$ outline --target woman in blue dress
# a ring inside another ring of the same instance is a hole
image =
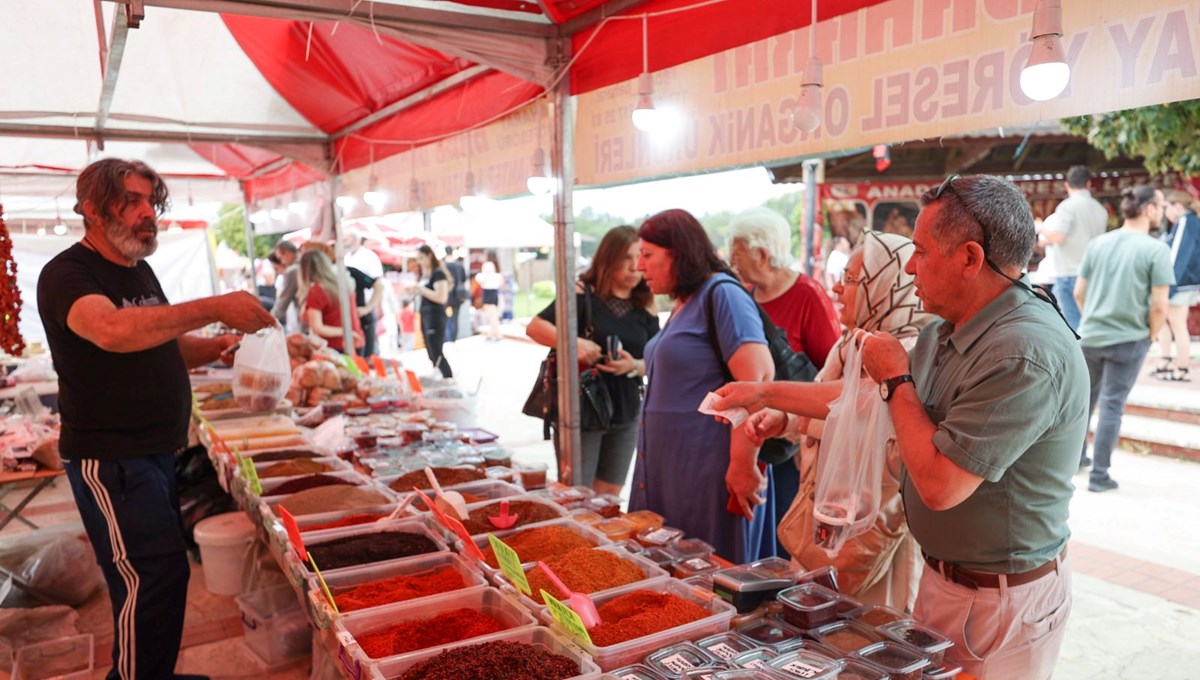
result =
[[[712,544],[717,554],[738,564],[773,555],[775,519],[768,500],[773,492],[768,468],[757,463],[757,449],[741,428],[733,428],[697,410],[707,393],[726,383],[726,369],[737,380],[771,380],[775,372],[758,312],[751,297],[736,285],[713,285],[720,280],[735,281],[698,221],[684,210],[668,210],[648,218],[639,230],[641,249],[638,267],[653,293],[669,295],[675,303],[667,325],[645,347],[646,385],[629,510],[650,509],[664,516],[667,523]],[[709,336],[708,308],[712,309],[720,357]]]

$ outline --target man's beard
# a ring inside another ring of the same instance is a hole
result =
[[[144,260],[155,252],[157,247],[157,226],[152,220],[148,220],[131,227],[126,227],[113,218],[104,222],[104,232],[107,240],[122,257],[133,262]],[[135,234],[135,230],[152,226],[155,228],[155,236],[148,242],[141,241]]]

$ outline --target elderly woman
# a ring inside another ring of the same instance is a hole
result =
[[[630,509],[649,509],[663,515],[668,523],[712,544],[718,554],[739,564],[774,554],[774,539],[768,528],[775,526],[771,500],[770,471],[757,463],[757,447],[741,428],[733,428],[697,411],[706,394],[723,384],[731,374],[735,380],[769,381],[775,372],[762,324],[751,298],[729,273],[697,219],[683,210],[669,210],[649,217],[639,230],[641,245],[638,267],[653,293],[669,295],[675,303],[669,320],[660,333],[647,343],[644,360],[648,383],[643,404]],[[715,338],[709,338],[709,309],[714,316]]]
[[[812,421],[769,408],[753,414],[744,427],[752,438],[783,436],[806,439],[800,454],[801,485],[799,495],[779,525],[779,540],[798,562],[810,569],[828,565],[837,567],[841,590],[869,604],[883,604],[903,610],[911,608],[915,600],[920,573],[920,553],[907,528],[899,487],[899,461],[891,441],[887,444],[888,464],[884,476],[880,511],[874,526],[864,534],[849,540],[834,558],[829,558],[823,549],[813,545],[812,518],[818,448],[823,421]],[[839,282],[833,288],[846,332],[830,352],[816,380],[833,381],[842,379],[847,346],[857,329],[888,332],[911,350],[921,329],[933,318],[922,309],[910,274],[903,271],[914,250],[912,242],[903,236],[867,231],[853,252]]]

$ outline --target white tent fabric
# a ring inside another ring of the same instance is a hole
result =
[[[553,225],[539,218],[521,215],[515,212],[494,207],[483,210],[461,210],[454,208],[440,208],[434,211],[432,217],[432,229],[434,236],[449,244],[481,249],[512,248],[533,248],[552,247],[554,242]]]

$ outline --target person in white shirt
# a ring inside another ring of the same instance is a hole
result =
[[[1046,220],[1037,229],[1048,245],[1047,251],[1054,251],[1055,280],[1053,291],[1064,317],[1073,330],[1077,330],[1081,319],[1081,313],[1075,302],[1073,295],[1079,267],[1088,244],[1094,238],[1107,230],[1108,210],[1092,196],[1090,190],[1090,172],[1086,166],[1076,165],[1067,170],[1065,185],[1068,197],[1056,207],[1053,220]]]
[[[839,281],[850,259],[851,243],[844,237],[838,236],[833,239],[833,247],[826,261],[825,274],[824,280],[826,289],[831,290]]]

